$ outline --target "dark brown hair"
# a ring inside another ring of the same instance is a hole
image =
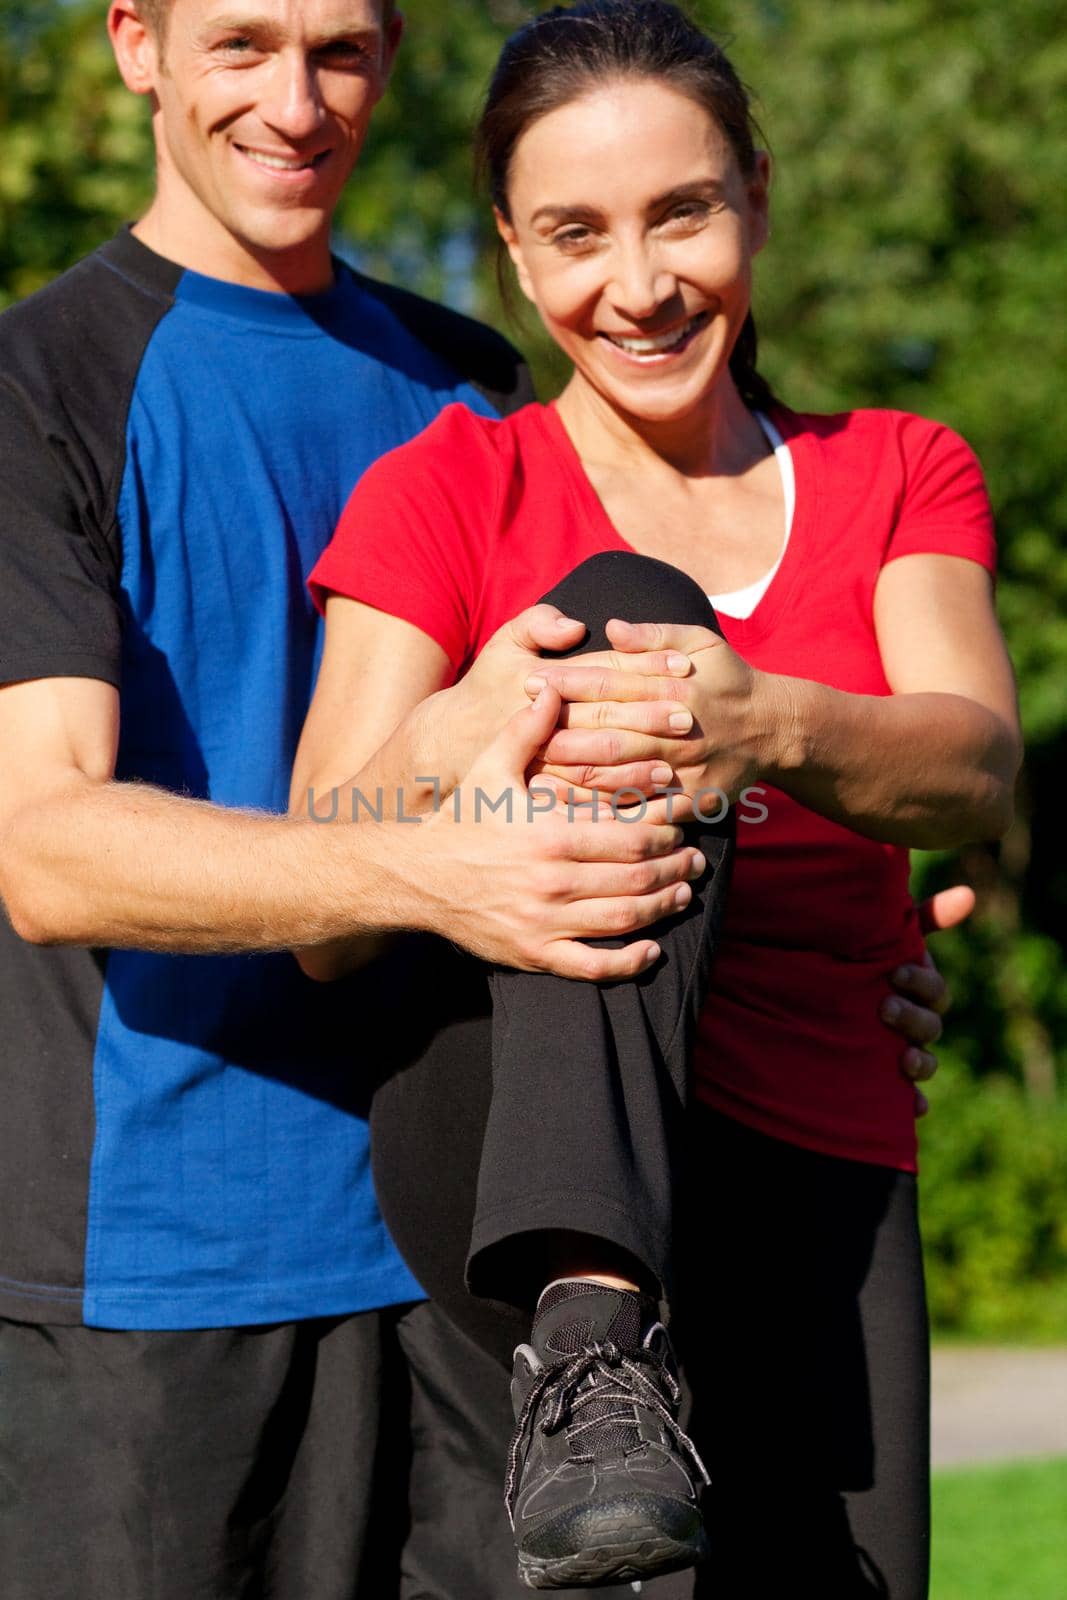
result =
[[[721,47],[667,0],[581,0],[573,6],[557,6],[528,22],[507,41],[493,75],[475,137],[477,167],[497,209],[509,221],[508,182],[514,152],[523,133],[535,121],[587,93],[593,85],[626,77],[655,79],[698,102],[722,129],[745,178],[755,171],[757,129],[746,90]],[[756,370],[757,337],[754,319],[749,312],[730,359],[731,374],[745,404],[760,410],[773,402],[771,388]]]

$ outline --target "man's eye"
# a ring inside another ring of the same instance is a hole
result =
[[[256,43],[248,36],[236,36],[221,41],[218,47],[224,53],[237,55],[254,53]]]
[[[323,46],[318,53],[326,59],[348,64],[362,61],[370,54],[363,45],[355,41],[338,40]]]

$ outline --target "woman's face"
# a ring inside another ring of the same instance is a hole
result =
[[[665,422],[688,415],[726,378],[729,355],[750,306],[752,258],[766,240],[768,161],[761,153],[753,176],[746,179],[720,126],[695,101],[651,78],[611,82],[540,118],[525,131],[515,149],[509,183],[510,223],[497,217],[524,291],[537,307],[548,331],[591,385],[619,410],[648,421]]]

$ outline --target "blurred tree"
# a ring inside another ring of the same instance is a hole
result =
[[[951,1032],[974,1071],[1012,1068],[1036,1095],[1050,1096],[1067,1062],[1067,987],[1060,945],[1067,927],[1067,854],[1055,831],[1058,774],[1067,731],[1067,486],[1059,462],[1059,388],[1067,351],[1067,185],[1067,36],[1059,0],[1020,0],[1010,10],[984,0],[890,0],[878,5],[840,0],[835,4],[736,5],[718,13],[736,35],[736,57],[760,90],[777,166],[775,236],[760,271],[758,297],[770,373],[791,404],[829,410],[851,403],[897,406],[941,418],[962,431],[982,455],[998,516],[1002,550],[999,604],[1018,671],[1030,756],[1018,825],[999,853],[976,847],[963,853],[962,868],[983,894],[980,926],[952,938],[949,956],[961,1002]],[[959,875],[957,862],[930,857],[916,863],[919,886],[937,887]]]
[[[940,418],[963,431],[984,461],[998,514],[1002,548],[1000,607],[1018,672],[1030,753],[1017,826],[1002,847],[917,858],[916,887],[925,890],[967,876],[982,893],[977,925],[942,940],[937,949],[958,994],[948,1051],[959,1072],[999,1075],[996,1092],[1053,1097],[1067,1070],[1067,849],[1059,832],[1058,782],[1067,764],[1067,489],[1059,437],[1062,375],[1067,368],[1067,30],[1061,0],[834,0],[694,0],[692,11],[721,37],[753,87],[775,160],[774,237],[758,268],[757,305],[767,373],[786,402],[802,410],[894,405]],[[143,208],[152,188],[147,108],[120,88],[105,40],[103,0],[0,0],[0,305],[37,288]],[[503,37],[542,6],[527,0],[417,0],[393,85],[338,218],[337,247],[365,267],[503,322],[492,271],[493,231],[487,204],[472,188],[468,141],[478,102]],[[547,394],[562,378],[561,363],[531,320],[518,331]]]
[[[119,81],[102,22],[106,6],[64,3],[60,0],[0,0],[0,139],[0,306],[35,290],[107,237],[122,220],[142,210],[151,192],[151,142],[144,105],[126,92]]]
[[[399,55],[390,92],[376,112],[366,150],[337,218],[342,249],[347,244],[368,270],[416,282],[424,291],[463,306],[486,308],[484,259],[490,231],[489,211],[474,191],[470,139],[481,97],[504,37],[539,8],[511,0],[419,0],[406,8],[410,29]]]

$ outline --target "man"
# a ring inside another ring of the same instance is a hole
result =
[[[312,990],[282,950],[398,928],[427,928],[497,961],[589,978],[633,975],[654,956],[647,939],[610,952],[580,942],[618,927],[619,901],[655,856],[661,883],[623,911],[634,929],[656,920],[690,867],[670,827],[570,827],[558,816],[513,829],[495,814],[339,829],[283,820],[289,769],[315,670],[319,633],[303,584],[355,480],[374,457],[419,429],[449,400],[504,408],[523,397],[523,371],[507,345],[473,324],[334,269],[328,227],[399,43],[400,18],[370,0],[114,0],[108,27],[127,86],[152,98],[158,157],[157,197],[142,222],[0,322],[1,579],[0,888],[14,929],[1,926],[5,1112],[0,1181],[0,1583],[7,1600],[164,1600],[251,1593],[316,1600],[389,1590],[371,1558],[392,1554],[370,1493],[396,1308],[419,1294],[384,1232],[369,1186],[365,1114],[375,1063],[358,1055],[359,985]],[[551,697],[511,725],[470,776],[488,791],[516,784],[555,719]],[[418,772],[430,772],[449,719],[441,701],[406,727]],[[555,617],[539,609],[515,623],[500,649],[520,655],[559,643]]]
[[[3,928],[4,1133],[0,1180],[0,1587],[7,1600],[116,1600],[261,1593],[304,1600],[383,1592],[369,1567],[368,1534],[388,1313],[421,1294],[383,1229],[370,1186],[365,1115],[377,1063],[359,1056],[358,986],[327,993],[302,977],[285,949],[403,927],[440,932],[492,959],[589,978],[639,972],[655,953],[647,940],[603,952],[576,941],[660,917],[692,865],[672,826],[569,826],[560,815],[509,828],[501,815],[336,829],[284,818],[289,773],[316,666],[319,630],[304,582],[361,471],[456,399],[486,411],[521,399],[525,374],[509,346],[476,325],[338,270],[329,255],[330,219],[389,74],[402,23],[376,0],[113,0],[108,25],[124,82],[152,100],[158,159],[156,199],[142,221],[0,322],[1,591],[0,886],[12,926]],[[471,777],[489,791],[517,785],[559,707],[551,695],[510,724]],[[524,655],[569,636],[545,607],[518,620],[502,648]],[[448,700],[408,731],[425,773],[448,734]],[[656,857],[656,890],[625,898]]]

